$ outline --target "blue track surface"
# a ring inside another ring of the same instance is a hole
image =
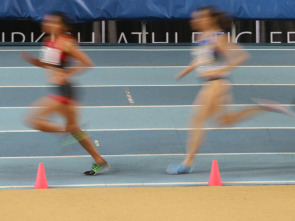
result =
[[[201,86],[186,86],[182,87],[176,86],[167,86],[163,87],[159,86],[145,87],[137,87],[139,86],[131,87],[129,86],[128,88],[136,105],[144,106],[149,105],[191,105]],[[294,86],[262,86],[248,85],[246,86],[234,86],[233,91],[234,99],[236,104],[254,104],[252,98],[274,99],[286,104],[291,104],[295,90]],[[85,106],[129,106],[130,104],[126,96],[125,91],[126,87],[95,87],[81,88],[77,87],[76,89],[79,99],[83,104]],[[31,103],[42,96],[54,91],[56,88],[52,87],[50,88],[0,88],[0,98],[1,102],[0,107],[27,107],[31,105]],[[20,94],[24,95],[23,99],[18,99]],[[275,94],[274,91],[278,91]]]
[[[31,188],[34,183],[39,162],[44,162],[49,186],[54,187],[122,186],[141,186],[204,185],[208,182],[212,160],[218,159],[222,180],[226,185],[245,184],[295,184],[295,162],[294,139],[295,119],[274,113],[264,114],[229,128],[219,128],[213,123],[207,124],[208,136],[196,161],[196,167],[192,175],[172,176],[164,174],[168,164],[182,161],[184,157],[188,121],[194,98],[203,83],[192,73],[181,81],[175,81],[174,76],[190,62],[190,47],[109,47],[83,48],[94,61],[95,67],[77,77],[76,88],[82,102],[81,110],[81,121],[93,140],[99,142],[98,150],[103,154],[112,166],[112,170],[95,177],[83,177],[83,171],[89,169],[92,161],[84,149],[77,144],[61,147],[63,136],[38,132],[26,127],[22,122],[24,114],[31,109],[32,102],[56,88],[46,83],[46,77],[44,70],[32,67],[20,59],[18,47],[3,47],[0,51],[1,58],[0,65],[0,136],[1,140],[0,175],[0,188]],[[292,109],[295,90],[292,80],[295,64],[293,68],[295,51],[288,47],[250,47],[251,60],[234,71],[231,78],[235,103],[229,109],[240,109],[255,105],[251,98],[275,99]],[[30,53],[37,55],[39,49],[35,47],[23,47],[19,50],[26,50]],[[127,96],[127,90],[135,103],[131,103]]]

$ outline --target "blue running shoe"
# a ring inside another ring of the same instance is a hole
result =
[[[188,167],[184,166],[181,162],[181,164],[170,164],[167,169],[166,172],[169,174],[175,175],[180,174],[185,174],[192,173],[192,167]]]

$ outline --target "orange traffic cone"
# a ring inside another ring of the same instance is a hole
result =
[[[34,184],[35,189],[47,189],[49,188],[47,182],[45,171],[44,165],[43,163],[39,163],[38,171],[37,174],[36,181],[35,186]]]
[[[208,181],[209,186],[221,186],[223,185],[221,179],[218,166],[217,160],[213,160],[211,170],[210,178],[209,183]]]

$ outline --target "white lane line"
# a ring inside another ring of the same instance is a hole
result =
[[[10,189],[25,188],[34,188],[34,186],[32,185],[12,185],[8,186],[0,186],[0,189]]]
[[[259,155],[295,155],[295,152],[260,152],[256,153],[253,152],[249,153],[200,153],[195,155],[198,156],[240,156]],[[0,157],[0,161],[2,158],[3,160],[8,159],[53,159],[74,158],[91,158],[91,156],[89,155],[71,155],[69,156],[29,156],[9,157]],[[185,156],[185,154],[123,154],[121,155],[103,155],[101,156],[109,158],[113,157],[115,158],[134,157],[155,157],[176,156]]]
[[[135,68],[141,69],[144,68],[185,68],[188,66],[95,66],[93,67],[89,67],[89,69],[112,69]],[[260,65],[256,66],[239,66],[236,68],[294,68],[295,66],[285,65],[280,66],[276,65],[275,66],[267,65]],[[20,67],[0,67],[0,69],[29,69],[38,68],[40,67],[28,66],[22,66]],[[79,68],[78,66],[77,68]]]
[[[192,46],[186,46],[191,48],[185,48],[179,49],[175,48],[159,49],[134,49],[136,48],[132,49],[80,49],[83,51],[153,51],[157,52],[170,51],[189,51],[202,50]],[[295,49],[289,48],[276,49],[274,48],[270,49],[266,48],[265,49],[245,48],[240,48],[238,49],[230,49],[228,50],[239,51],[294,51]]]
[[[206,85],[206,83],[204,84],[170,84],[160,85],[162,84],[156,85],[144,85],[140,84],[136,85],[77,85],[72,87],[81,88],[97,88],[116,87],[125,87],[125,92],[130,94],[129,88],[127,87],[189,87],[202,86]],[[253,83],[247,83],[239,84],[234,83],[230,84],[226,84],[226,85],[235,86],[295,86],[295,84],[270,84],[269,83],[267,84],[257,83],[259,84]],[[46,85],[39,85],[31,86],[21,85],[19,86],[0,86],[0,88],[54,88],[58,86]]]
[[[195,128],[134,128],[128,129],[123,128],[125,129],[87,129],[84,131],[90,131],[88,132],[94,131],[92,132],[101,131],[139,131],[137,130],[144,131],[154,130],[157,131],[162,131],[169,130],[167,131],[175,130],[180,131],[195,130],[199,130]],[[258,130],[271,129],[295,129],[295,127],[227,127],[229,128],[223,127],[225,128],[203,128],[201,129],[208,130],[251,130],[255,129]]]
[[[131,93],[128,87],[126,85],[124,88],[126,96],[130,105],[133,105],[134,104],[134,100],[132,96],[131,97]]]
[[[136,106],[136,105],[129,106],[125,105],[127,106],[77,106],[77,108],[84,109],[95,109],[114,108],[172,108],[191,107],[199,107],[203,105],[140,105]],[[40,106],[23,106],[21,107],[0,107],[0,111],[2,109],[36,109],[43,108]],[[230,104],[228,105],[222,105],[220,106],[231,107],[254,107],[258,105],[256,104]],[[295,105],[295,104],[280,104],[283,106],[290,107],[294,107]]]
[[[81,87],[85,88],[90,87],[186,87],[197,86],[201,86],[208,85],[205,83],[199,83],[197,84],[160,84],[156,85],[152,84],[141,84],[135,85],[137,84],[131,85],[85,85],[73,86],[76,87]],[[231,83],[225,85],[238,86],[295,86],[295,84],[291,83],[284,84],[280,83],[281,84],[275,83],[266,83],[268,84],[262,83]],[[11,86],[14,87],[19,87],[17,86]],[[29,86],[23,86],[26,87],[31,87]],[[10,87],[8,86],[3,86],[6,87]],[[0,87],[2,87],[1,85]],[[34,87],[36,87],[35,85]]]
[[[205,185],[208,185],[208,182],[164,182],[158,183],[152,182],[154,183],[118,183],[98,184],[83,184],[55,185],[49,185],[49,187],[99,187],[111,187],[130,186],[178,186],[176,185],[185,186]],[[267,185],[276,184],[294,184],[295,180],[282,180],[280,181],[231,181],[223,182],[224,185],[249,184],[269,184]]]
[[[58,159],[63,158],[61,159],[66,158],[89,158],[92,156],[88,155],[73,155],[71,156],[27,156],[11,157],[0,157],[0,161],[2,159],[6,160],[4,159]]]
[[[46,85],[41,85],[29,86],[21,85],[19,86],[0,86],[0,88],[53,88],[58,86]]]
[[[0,69],[35,69],[40,67],[29,66],[25,67],[24,67],[20,66],[22,67],[0,67]]]
[[[93,67],[89,67],[92,68],[125,68],[185,68],[188,66],[97,66]],[[294,65],[250,65],[246,66],[237,66],[237,68],[277,68],[283,68],[281,67],[287,68],[291,68],[295,67]]]
[[[122,129],[86,129],[82,131],[91,132],[102,132],[121,131],[186,131],[197,130],[199,129],[191,128],[126,128]],[[207,131],[216,130],[290,130],[290,129],[294,130],[295,128],[295,127],[234,127],[232,128],[201,128],[204,130],[209,130]],[[42,131],[34,130],[0,130],[0,133],[25,133],[40,132]]]
[[[242,184],[265,184],[269,185],[274,184],[294,184],[295,182],[295,180],[289,180],[285,181],[281,180],[283,181],[235,181],[223,182],[223,184],[227,185]]]
[[[203,105],[142,105],[138,106],[132,105],[134,106],[79,106],[77,107],[82,109],[85,108],[85,109],[90,108],[145,108],[143,107],[152,108],[166,108],[190,107],[199,107]],[[220,106],[233,107],[250,107],[257,106],[257,104],[231,104],[229,105],[222,105]],[[294,107],[295,105],[295,104],[280,104],[283,106],[290,107]],[[15,108],[13,107],[0,107],[0,109],[2,108],[6,109],[7,108]],[[26,108],[31,108],[29,107],[23,107]],[[37,108],[39,107],[35,107],[33,108]]]
[[[49,185],[49,188],[63,188],[70,187],[68,188],[81,187],[128,187],[155,186],[201,186],[208,185],[208,182],[163,182],[159,183],[155,182],[151,182],[149,183],[113,183],[91,184],[63,184],[61,185],[57,184],[53,185]],[[295,184],[295,180],[277,180],[275,181],[226,181],[222,183],[225,185],[247,185],[251,184],[256,185],[268,185],[289,184]],[[34,186],[32,185],[8,185],[4,186],[0,186],[0,189],[8,189],[27,188],[34,188]]]
[[[127,49],[122,48],[120,49],[89,49],[81,48],[82,51],[145,51],[149,52],[148,51],[154,52],[153,51],[157,52],[172,51],[188,51],[201,50],[197,48],[192,48],[195,46],[191,45],[193,46],[186,46],[190,48],[175,48],[157,49],[143,49],[139,48]],[[295,49],[287,48],[278,49],[276,48],[266,49],[268,48],[262,49],[264,48],[258,49],[252,48],[246,49],[248,48],[240,48],[238,49],[230,49],[228,50],[247,51],[294,51]],[[11,52],[30,51],[41,51],[41,49],[2,49],[0,52],[7,52],[11,51]],[[166,47],[170,47],[172,46],[168,46]]]

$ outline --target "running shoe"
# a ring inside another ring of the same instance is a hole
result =
[[[169,174],[175,175],[180,174],[185,174],[192,173],[193,170],[192,167],[187,167],[181,163],[182,164],[170,164],[167,169],[166,172]]]
[[[277,103],[273,101],[265,100],[253,99],[254,103],[255,102],[261,107],[268,111],[279,113],[280,113],[291,116],[293,115],[289,109],[281,104]]]
[[[84,175],[87,175],[92,176],[97,174],[104,170],[109,169],[111,168],[109,164],[106,162],[105,164],[101,165],[97,163],[94,163],[92,169],[88,171],[86,171],[85,170]]]

